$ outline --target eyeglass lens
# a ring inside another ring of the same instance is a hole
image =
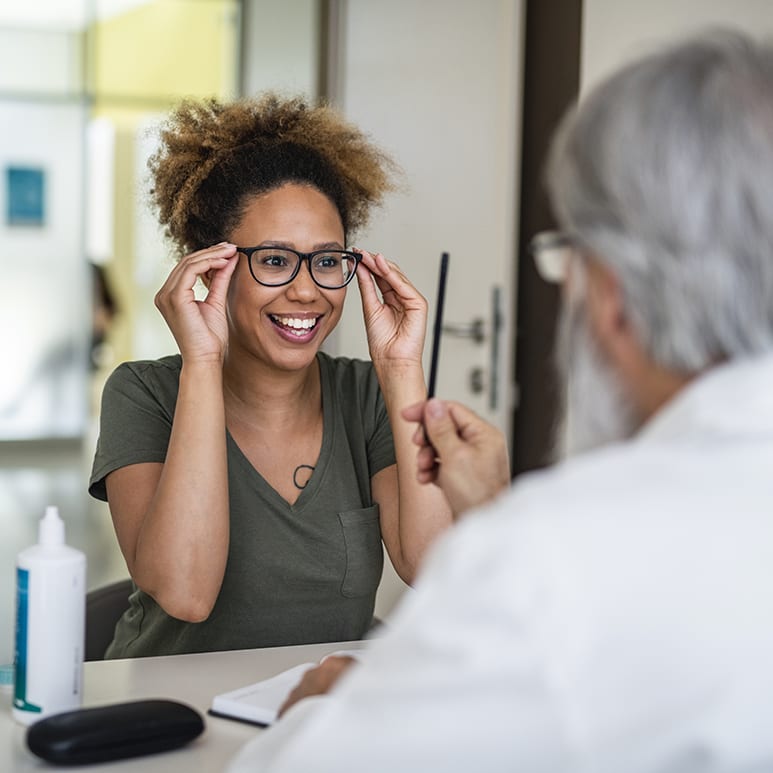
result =
[[[295,272],[301,259],[297,253],[280,248],[269,247],[255,249],[250,256],[250,264],[254,277],[260,282],[267,285],[281,285],[288,282]],[[318,285],[330,289],[336,289],[344,286],[349,280],[356,268],[356,259],[350,253],[334,250],[312,252],[309,264],[313,278]]]

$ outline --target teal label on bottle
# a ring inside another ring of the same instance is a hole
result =
[[[42,712],[42,708],[26,701],[27,677],[27,655],[29,600],[29,571],[17,567],[17,608],[15,642],[15,680],[13,704],[16,709],[31,712]]]

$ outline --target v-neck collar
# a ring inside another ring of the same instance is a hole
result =
[[[323,422],[322,442],[318,459],[311,477],[295,502],[291,504],[272,487],[244,454],[226,427],[227,445],[230,450],[229,457],[239,462],[245,473],[251,476],[255,486],[270,505],[294,514],[302,512],[308,503],[314,501],[316,493],[322,484],[332,453],[336,424],[333,410],[334,392],[330,368],[330,364],[322,353],[318,353],[316,358],[319,367]]]

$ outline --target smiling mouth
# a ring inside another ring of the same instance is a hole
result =
[[[306,335],[314,328],[321,317],[307,318],[298,318],[282,316],[270,315],[269,316],[273,323],[285,330],[299,337]]]

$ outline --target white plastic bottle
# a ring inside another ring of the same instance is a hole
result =
[[[48,715],[79,708],[81,704],[85,632],[85,604],[86,558],[83,553],[65,544],[63,523],[56,506],[49,506],[40,522],[38,544],[21,551],[17,558],[17,603],[13,716],[19,722],[28,725]]]

